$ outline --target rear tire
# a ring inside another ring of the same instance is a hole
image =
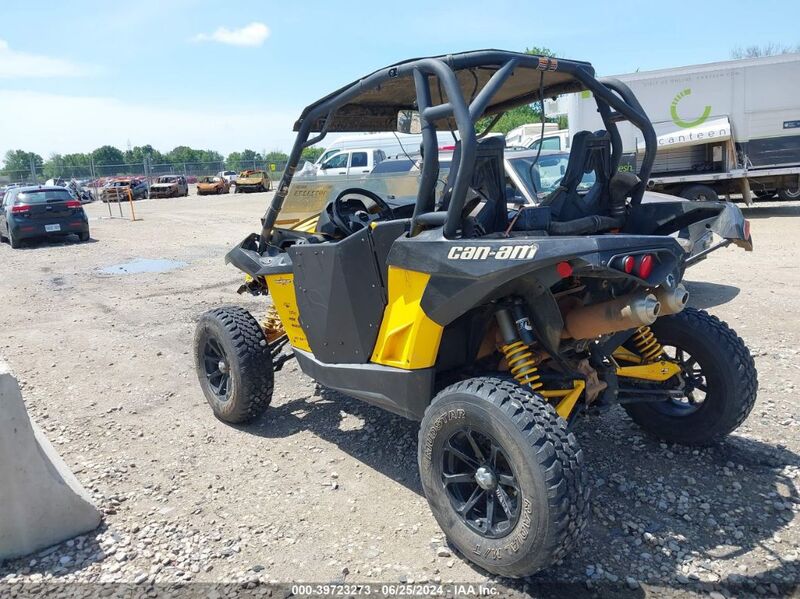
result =
[[[741,425],[752,409],[757,395],[758,381],[754,361],[744,341],[724,322],[702,310],[687,308],[680,313],[659,318],[651,328],[661,345],[681,348],[695,360],[704,379],[705,393],[702,403],[691,409],[679,407],[686,404],[652,403],[633,403],[624,406],[631,418],[643,429],[663,440],[688,445],[708,445],[717,443]]]
[[[9,230],[8,235],[8,240],[11,248],[16,249],[20,248],[21,246],[21,241],[15,237],[13,233]]]
[[[682,198],[694,201],[718,201],[719,199],[717,192],[711,187],[703,185],[690,185],[682,190],[680,194]]]
[[[90,237],[90,232],[85,232],[87,233],[79,233],[78,236],[80,242],[85,242],[89,241]]]
[[[800,187],[792,189],[788,188],[782,189],[778,191],[778,195],[779,199],[786,201],[800,200]]]
[[[449,540],[466,558],[490,572],[504,576],[521,577],[533,574],[566,556],[585,526],[588,513],[588,489],[582,451],[573,435],[567,432],[566,424],[542,398],[510,381],[486,377],[462,381],[441,391],[426,410],[419,433],[418,458],[422,485],[434,516]]]
[[[195,363],[199,380],[205,396],[216,417],[228,423],[242,423],[250,421],[261,415],[267,408],[272,398],[274,382],[272,359],[267,341],[259,324],[249,312],[235,305],[212,310],[200,316],[195,335]]]

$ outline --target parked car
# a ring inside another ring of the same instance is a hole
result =
[[[230,188],[230,182],[221,176],[206,176],[200,178],[197,183],[197,194],[200,195],[229,193]]]
[[[81,203],[72,196],[66,188],[54,186],[26,186],[10,189],[4,194],[0,208],[0,240],[7,240],[13,248],[19,248],[22,240],[40,237],[54,237],[76,234],[81,241],[87,241],[90,237],[88,220]]]
[[[244,170],[238,176],[236,182],[236,188],[235,193],[248,192],[258,192],[269,191],[271,188],[271,180],[265,171],[259,170]]]
[[[157,178],[156,182],[150,186],[150,198],[184,197],[188,195],[188,184],[186,178],[182,175],[165,175]]]
[[[216,176],[224,178],[231,186],[236,183],[239,174],[235,171],[229,170],[225,170],[227,171],[222,171],[218,172]]]
[[[114,179],[106,183],[100,191],[100,199],[105,203],[128,199],[128,189],[132,192],[133,200],[149,198],[149,189],[147,183],[144,179],[132,178],[121,178]]]

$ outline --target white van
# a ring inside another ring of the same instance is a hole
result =
[[[382,149],[362,148],[339,151],[327,153],[328,157],[323,161],[317,164],[316,173],[317,177],[334,176],[344,176],[358,178],[370,173],[377,164],[386,159],[386,154]]]

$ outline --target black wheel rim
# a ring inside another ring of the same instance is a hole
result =
[[[518,482],[506,453],[500,444],[490,436],[470,428],[463,428],[455,432],[444,444],[442,455],[442,483],[455,512],[468,528],[486,538],[498,538],[508,535],[519,521],[522,496]]]
[[[673,361],[681,367],[679,378],[680,389],[684,394],[680,397],[676,397],[654,404],[655,409],[667,415],[680,417],[692,414],[702,408],[707,397],[708,389],[708,380],[699,361],[687,351],[679,347],[664,345],[664,353],[668,360]]]
[[[204,371],[209,388],[219,401],[223,402],[228,400],[230,393],[230,368],[228,359],[223,349],[217,340],[209,337],[204,344],[203,355]]]

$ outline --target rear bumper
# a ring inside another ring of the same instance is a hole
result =
[[[9,229],[16,239],[25,239],[45,237],[55,237],[76,234],[89,233],[89,226],[88,221],[80,218],[60,218],[43,221],[25,222],[9,222]],[[58,225],[59,231],[47,231],[46,226],[51,226]]]

